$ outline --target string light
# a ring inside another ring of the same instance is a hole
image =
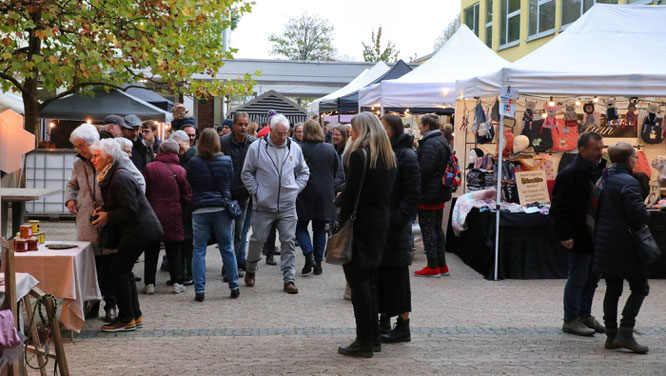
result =
[[[593,102],[596,103],[599,101],[598,97],[594,96],[593,98]]]
[[[575,103],[576,106],[580,106],[581,103],[580,100],[576,100]]]
[[[555,103],[552,96],[550,97],[549,106],[551,106],[551,107],[555,105]]]
[[[86,122],[88,124],[92,124],[92,123],[91,119],[87,119]]]
[[[55,127],[55,123],[54,122],[50,122],[49,125],[50,128],[54,128]]]

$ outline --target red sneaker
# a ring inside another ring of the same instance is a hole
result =
[[[423,277],[440,278],[440,272],[439,268],[435,268],[433,269],[428,266],[425,266],[424,268],[418,271],[415,271],[414,275],[419,277]]]
[[[445,266],[440,268],[439,268],[441,277],[442,276],[448,276],[450,275],[448,265]]]

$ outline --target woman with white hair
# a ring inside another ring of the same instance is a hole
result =
[[[70,141],[77,150],[77,158],[74,162],[70,180],[66,183],[65,196],[65,204],[71,214],[76,215],[77,240],[91,242],[95,256],[95,263],[99,285],[105,302],[105,321],[110,322],[116,318],[115,298],[105,282],[104,277],[114,255],[112,250],[102,250],[98,242],[98,230],[89,222],[95,208],[103,206],[103,199],[96,178],[97,174],[91,161],[92,155],[89,147],[101,138],[95,126],[88,124],[83,124],[73,130],[70,136]],[[97,318],[99,314],[99,300],[89,305],[86,310],[85,319]]]
[[[390,198],[397,175],[396,159],[388,137],[378,118],[372,113],[364,112],[352,118],[351,141],[344,152],[342,161],[346,171],[346,183],[336,202],[341,209],[340,216],[340,223],[355,217],[353,225],[352,261],[342,266],[350,289],[356,324],[356,339],[351,345],[338,347],[338,352],[344,355],[371,358],[374,352],[381,351],[378,323],[378,304],[377,275],[384,251],[385,243],[390,226]]]
[[[146,185],[144,177],[142,173],[137,169],[135,165],[130,158],[131,158],[131,152],[133,147],[133,143],[129,139],[122,137],[117,137],[113,139],[120,147],[122,152],[118,160],[121,167],[127,170],[135,179],[139,185],[144,194],[146,190]]]
[[[117,319],[109,324],[102,326],[102,331],[108,332],[125,331],[132,331],[143,326],[142,314],[140,309],[136,285],[132,271],[134,264],[144,249],[153,241],[164,235],[159,221],[137,182],[128,171],[118,164],[122,157],[122,152],[118,143],[110,139],[97,141],[91,146],[92,156],[91,160],[98,174],[96,178],[102,195],[104,206],[94,210],[91,219],[92,225],[101,229],[100,239],[101,247],[118,250],[110,266],[108,276],[115,292],[119,311]]]

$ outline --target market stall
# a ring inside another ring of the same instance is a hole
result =
[[[650,164],[666,153],[663,122],[666,93],[666,38],[661,26],[666,16],[666,7],[597,4],[563,32],[534,52],[507,66],[489,74],[458,81],[456,87],[456,132],[455,145],[466,180],[462,191],[466,193],[495,188],[496,202],[487,209],[496,215],[496,228],[502,228],[494,242],[493,278],[498,278],[501,261],[509,251],[502,237],[530,235],[528,231],[510,234],[502,229],[511,205],[519,205],[523,212],[532,210],[519,192],[522,172],[545,180],[538,189],[542,199],[536,201],[544,218],[548,212],[548,191],[559,169],[575,157],[577,139],[580,133],[593,131],[603,135],[606,146],[622,140],[637,146],[639,161],[634,172],[642,172],[652,180],[652,190],[657,190],[656,171]],[[649,58],[637,58],[636,53],[620,53],[625,46],[631,51],[650,51]],[[512,117],[500,115],[510,101],[515,111]],[[546,227],[542,235],[546,238],[553,234]],[[498,214],[495,205],[503,207],[505,213]],[[666,228],[657,227],[652,232],[664,232]],[[560,254],[563,260],[567,255],[562,247]],[[662,271],[653,271],[652,276],[660,275]],[[559,264],[562,260],[549,262]]]

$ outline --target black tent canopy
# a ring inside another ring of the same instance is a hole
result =
[[[101,123],[105,117],[111,114],[115,114],[123,116],[133,114],[144,120],[153,120],[165,122],[169,113],[148,103],[129,94],[114,89],[107,92],[102,88],[95,88],[93,91],[93,96],[87,94],[81,93],[74,94],[61,98],[50,103],[41,111],[41,117],[51,119],[79,121],[84,122],[89,119],[94,122]]]
[[[146,88],[143,84],[139,83],[133,83],[132,86],[142,86],[140,87],[136,87],[126,88],[126,93],[127,93],[152,105],[166,111],[170,111],[174,104],[173,101],[170,100],[153,91]]]
[[[319,103],[319,113],[336,111],[339,113],[354,113],[358,112],[358,104],[359,90],[338,98]],[[396,79],[411,71],[413,69],[402,60],[399,60],[394,66],[381,76],[376,79],[366,86],[367,87],[371,86],[385,80]]]
[[[307,117],[306,110],[293,101],[281,94],[273,90],[269,90],[241,106],[235,108],[230,111],[229,118],[233,118],[234,114],[238,112],[243,112],[248,113],[251,121],[260,124],[267,122],[269,110],[274,110],[278,113],[284,115],[290,122],[292,126],[297,123],[305,121]]]

